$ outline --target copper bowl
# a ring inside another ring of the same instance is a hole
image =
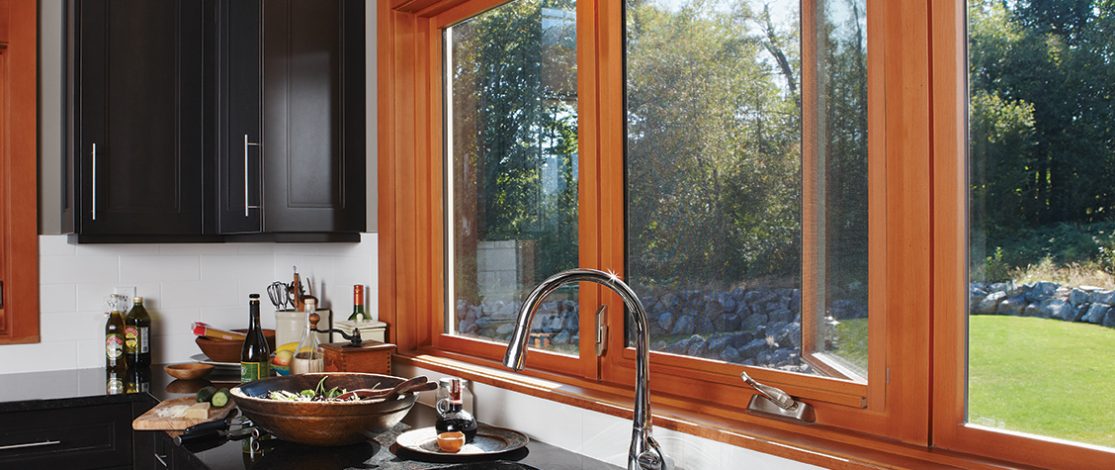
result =
[[[406,380],[400,377],[362,373],[329,372],[276,377],[253,382],[234,387],[231,392],[241,412],[254,423],[282,440],[314,446],[341,446],[365,441],[393,427],[405,417],[417,400],[417,393],[407,393],[390,400],[372,400],[337,402],[289,402],[264,398],[270,391],[283,390],[295,393],[308,389],[314,389],[323,376],[329,376],[324,385],[328,389],[334,387],[350,390],[374,388],[389,388]]]
[[[200,336],[195,339],[195,342],[201,350],[211,361],[229,363],[239,363],[243,342],[242,340],[226,340]],[[264,329],[263,333],[271,351],[275,351],[275,331],[272,329]],[[236,332],[246,333],[247,329],[235,329]]]

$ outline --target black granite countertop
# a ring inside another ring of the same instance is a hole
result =
[[[191,395],[208,381],[183,382],[174,380],[164,373],[161,366],[152,366],[146,380],[133,378],[124,382],[133,393],[111,391],[104,369],[85,369],[0,375],[0,413],[137,401],[153,403],[159,401]],[[421,458],[399,449],[388,442],[370,442],[346,447],[317,448],[276,441],[262,441],[249,450],[250,440],[232,441],[214,439],[189,443],[180,448],[189,451],[193,463],[215,470],[257,468],[339,469],[358,468],[376,468],[386,470],[431,470],[445,467],[417,461]],[[614,470],[618,467],[532,439],[526,449],[504,456],[501,462],[482,462],[455,468],[492,469]],[[429,407],[418,404],[395,430],[432,426],[437,414]],[[216,383],[231,388],[235,383]]]

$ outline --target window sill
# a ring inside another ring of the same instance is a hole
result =
[[[971,455],[913,446],[845,430],[822,426],[791,425],[800,428],[800,432],[707,414],[661,402],[656,398],[653,422],[656,426],[826,468],[914,468],[937,467],[986,468],[1015,468],[1016,465]],[[632,399],[619,388],[603,390],[599,387],[587,388],[576,384],[582,380],[571,378],[563,383],[513,372],[481,363],[486,361],[471,359],[467,361],[446,356],[436,351],[417,351],[395,355],[395,360],[403,364],[449,374],[493,386],[593,411],[629,419],[632,415]],[[669,397],[673,401],[684,402],[681,397]]]

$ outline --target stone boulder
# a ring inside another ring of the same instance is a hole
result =
[[[696,330],[696,320],[694,316],[690,315],[683,315],[676,320],[671,331],[671,335],[692,335]]]
[[[1006,298],[1006,293],[1001,291],[993,291],[978,303],[974,307],[974,313],[981,314],[993,314],[997,312],[999,302]]]
[[[1026,300],[1022,295],[1009,297],[999,302],[996,312],[1001,315],[1020,316],[1025,308],[1026,304]]]
[[[741,357],[742,357],[739,351],[734,348],[730,346],[720,352],[719,356],[721,360],[732,363],[736,363],[740,361]]]
[[[1080,288],[1073,288],[1070,292],[1068,298],[1068,302],[1074,306],[1079,306],[1090,302],[1090,293]]]
[[[1100,303],[1093,303],[1081,320],[1082,321],[1095,324],[1101,324],[1104,320],[1106,316],[1111,310],[1111,305]]]
[[[717,331],[723,332],[727,332],[739,330],[742,320],[740,316],[734,313],[728,313],[718,316],[714,322]]]

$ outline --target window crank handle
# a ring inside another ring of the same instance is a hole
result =
[[[789,394],[778,388],[762,384],[756,381],[745,372],[741,372],[740,376],[743,381],[752,388],[775,404],[784,409],[788,410],[794,407],[797,403]]]

